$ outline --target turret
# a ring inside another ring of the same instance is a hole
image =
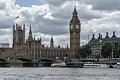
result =
[[[39,41],[41,45],[41,36],[39,40]]]
[[[69,48],[67,43],[67,50]]]
[[[99,32],[99,34],[98,38],[99,40],[101,36]]]
[[[33,41],[32,33],[31,28],[31,24],[30,27],[29,34],[28,41]]]
[[[23,32],[24,36],[23,34],[24,39],[23,37],[24,44],[25,42],[25,23],[23,26]]]
[[[109,38],[108,32],[106,32],[106,37],[104,38]]]
[[[15,25],[13,23],[13,48],[15,44]]]
[[[102,35],[99,33],[98,39],[102,39]]]
[[[54,46],[54,42],[52,37],[51,36],[50,47],[53,48]]]
[[[112,38],[115,38],[116,37],[115,32],[116,31],[113,31],[113,35]]]
[[[23,26],[24,28],[22,28],[22,26],[16,23],[16,27],[14,24],[13,27],[13,48],[14,50],[18,50],[23,48],[25,44],[25,25]]]
[[[23,26],[23,30],[25,30],[25,23]]]
[[[92,39],[90,40],[94,40],[95,38],[93,33]]]
[[[13,23],[13,32],[15,29],[15,25]]]

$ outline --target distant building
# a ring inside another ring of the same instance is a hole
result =
[[[112,52],[111,57],[116,57],[116,53],[117,53],[115,49],[116,49],[116,45],[117,47],[119,43],[120,45],[120,37],[118,37],[115,35],[115,31],[113,31],[113,33],[112,37],[109,37],[108,32],[106,32],[106,34],[105,38],[102,38],[102,34],[101,36],[100,32],[98,38],[95,38],[93,33],[93,36],[89,42],[87,43],[90,45],[92,49],[92,55],[88,57],[92,57],[90,58],[94,57],[98,57],[99,56],[100,57],[101,56],[101,52],[102,46],[105,42],[110,42],[112,45]]]
[[[9,50],[7,49],[11,49],[9,47],[9,43],[0,43],[0,54],[3,52]]]
[[[70,49],[67,44],[66,47],[67,48],[63,48],[59,46],[58,47],[54,47],[54,41],[52,36],[50,42],[50,47],[45,47],[43,43],[42,45],[42,39],[40,38],[37,39],[33,38],[32,33],[31,25],[29,31],[29,35],[26,41],[25,38],[25,25],[22,26],[18,24],[14,25],[13,26],[13,47],[1,52],[1,56],[25,56],[40,57],[47,57],[52,58],[59,57],[63,58],[63,57],[67,56],[72,58],[75,57],[75,51],[78,47],[79,49],[80,43],[80,33],[81,27],[80,20],[78,18],[77,14],[78,14],[76,10],[76,7],[75,7],[72,15],[72,19],[70,21],[70,25],[69,23],[70,29],[69,28],[70,32]]]
[[[0,43],[0,48],[9,48],[9,43]]]

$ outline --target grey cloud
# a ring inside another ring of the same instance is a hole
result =
[[[10,28],[13,24],[13,18],[9,17],[11,18],[7,18],[0,20],[0,29]]]
[[[73,8],[72,9],[68,7],[71,7],[71,5],[69,5],[63,8],[59,7],[57,7],[49,6],[50,8],[50,10],[52,14],[51,16],[56,19],[50,20],[52,19],[44,18],[44,16],[45,16],[47,12],[41,15],[37,14],[38,13],[34,14],[31,15],[29,12],[23,11],[21,13],[25,18],[26,19],[22,22],[26,22],[30,24],[28,25],[32,24],[33,30],[36,34],[38,32],[46,34],[56,35],[63,34],[67,34],[69,30],[69,22],[72,16],[72,14],[74,7],[72,6]],[[81,5],[77,7],[78,15],[81,21],[83,19],[89,20],[95,18],[100,18],[103,16],[99,14],[101,13],[98,14],[94,11],[89,10],[87,7],[87,5]],[[78,8],[81,7],[83,8]],[[34,20],[31,19],[33,18]],[[32,16],[33,15],[35,16]]]
[[[71,1],[75,1],[80,3],[78,4],[82,4],[85,3],[87,5],[92,5],[92,9],[95,10],[111,10],[109,11],[113,10],[111,11],[116,10],[120,10],[120,0],[43,0],[44,2],[48,4],[53,6],[58,7],[68,1],[70,2]]]
[[[0,3],[0,10],[2,10],[6,8],[6,7],[5,3],[1,2]]]
[[[97,10],[108,10],[110,11],[113,10],[111,11],[116,10],[120,10],[120,0],[82,0],[81,2],[92,5],[92,9]]]
[[[105,14],[101,12],[92,10],[87,8],[89,7],[88,6],[84,4],[81,5],[80,3],[77,7],[78,17],[82,20],[88,20],[96,18],[99,19],[97,18],[102,18]],[[61,7],[53,8],[51,5],[50,8],[52,12],[52,16],[55,18],[63,19],[70,20],[72,16],[72,13],[74,9],[74,7],[70,5],[69,5],[64,8],[59,8]],[[73,8],[68,8],[71,7]]]
[[[25,22],[30,25],[31,23],[33,30],[34,34],[35,33],[39,32],[44,34],[48,34],[55,35],[64,34],[68,33],[67,29],[68,27],[66,26],[69,26],[69,22],[65,19],[55,19],[51,20],[53,19],[44,18],[44,15],[46,14],[41,15],[37,14],[33,16],[31,16],[30,17],[29,12],[27,16],[29,16],[29,20],[28,18],[24,18],[26,19],[21,22]],[[26,15],[23,16],[26,17]],[[33,17],[34,20],[32,20]]]
[[[61,20],[54,20],[44,19],[44,20],[40,22],[38,26],[35,27],[38,28],[33,30],[36,32],[41,32],[41,33],[54,35],[65,34],[67,33],[66,25],[66,21],[62,22]],[[41,23],[44,23],[42,26]]]
[[[22,11],[19,13],[23,16],[28,19],[28,18],[32,18],[31,17],[30,13],[26,10],[24,11]]]
[[[64,0],[43,0],[44,2],[50,5],[55,6],[59,6],[63,4],[63,3],[67,1]]]

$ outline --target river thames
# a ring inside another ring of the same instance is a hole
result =
[[[120,68],[55,68],[47,67],[43,67],[41,68],[0,68],[0,80],[120,80]]]

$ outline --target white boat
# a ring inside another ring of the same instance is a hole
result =
[[[90,68],[94,67],[93,68],[97,67],[101,67],[106,68],[110,66],[105,64],[92,63],[84,63],[83,67],[92,67]]]
[[[113,65],[113,68],[120,68],[120,63],[116,63],[118,64]]]
[[[54,63],[51,64],[51,67],[63,67],[67,66],[65,62],[61,60],[57,57]]]
[[[51,67],[65,67],[67,65],[63,62],[59,63],[53,63],[52,62]]]

